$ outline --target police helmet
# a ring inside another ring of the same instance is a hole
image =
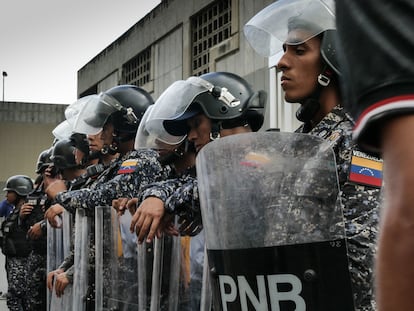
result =
[[[69,138],[69,139],[73,146],[80,150],[80,151],[86,155],[90,154],[89,153],[89,143],[86,135],[85,134],[77,133],[72,133]]]
[[[75,148],[73,144],[70,140],[67,139],[63,140],[59,140],[55,145],[52,150],[51,160],[52,160],[54,166],[59,170],[67,169],[70,168],[74,168],[78,166],[75,159]]]
[[[33,182],[28,176],[24,175],[16,175],[11,177],[7,180],[6,185],[3,191],[12,191],[17,193],[18,195],[23,197],[26,196],[32,192],[34,187]]]
[[[227,72],[211,72],[198,77],[191,77],[185,81],[178,81],[169,87],[168,95],[160,97],[162,102],[160,106],[173,105],[176,107],[174,114],[164,118],[163,125],[168,133],[173,136],[178,137],[182,140],[188,132],[187,120],[197,114],[202,112],[217,125],[222,128],[229,128],[249,124],[254,132],[259,130],[263,123],[263,111],[266,99],[266,94],[264,91],[254,92],[248,83],[242,78],[235,74]],[[180,98],[180,103],[173,103],[177,97]],[[167,111],[164,107],[157,109]],[[168,97],[170,102],[166,102]]]
[[[53,148],[50,148],[45,150],[40,153],[38,158],[35,173],[38,174],[42,174],[45,169],[49,166],[51,165],[52,161],[50,160],[52,149]]]
[[[99,94],[96,98],[92,98],[88,103],[84,105],[77,118],[74,125],[74,132],[94,135],[99,133],[107,122],[113,124],[115,134],[124,133],[130,134],[131,138],[134,139],[140,121],[145,111],[149,105],[153,104],[153,100],[149,93],[139,87],[131,85],[119,85]]]
[[[325,62],[335,73],[339,75],[340,71],[336,50],[337,34],[335,20],[335,6],[333,0],[279,0],[266,7],[255,15],[252,19],[248,21],[244,27],[244,33],[247,40],[255,51],[259,54],[266,57],[271,57],[281,53],[284,44],[293,45],[298,45],[316,36],[321,35],[322,40],[320,50],[322,56]],[[294,28],[303,30],[300,34],[291,32]]]

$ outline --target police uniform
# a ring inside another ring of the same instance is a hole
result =
[[[84,208],[89,216],[93,215],[95,206],[111,206],[113,199],[124,197],[132,197],[137,196],[140,191],[141,187],[155,181],[168,178],[171,170],[168,166],[163,167],[158,160],[158,153],[149,149],[145,149],[137,151],[131,151],[116,161],[112,163],[106,171],[102,173],[90,187],[78,190],[59,193],[56,197],[56,202],[65,207],[69,212],[74,213],[77,208]]]
[[[202,229],[201,216],[198,193],[197,178],[194,177],[195,173],[192,169],[192,171],[185,172],[178,177],[154,183],[143,189],[142,193],[140,193],[139,200],[141,202],[149,197],[156,197],[164,202],[164,208],[168,213],[178,215],[180,218],[180,222],[185,221],[188,223],[192,222],[195,231],[199,231]]]
[[[382,160],[361,152],[352,140],[352,131],[354,123],[351,117],[340,107],[336,107],[320,121],[308,134],[320,137],[329,142],[335,153],[342,205],[345,222],[345,229],[348,246],[348,256],[355,306],[357,310],[376,310],[373,292],[373,267],[376,250],[376,240],[378,231],[380,208],[380,190],[382,179]],[[303,132],[303,125],[295,132]]]
[[[35,240],[30,240],[31,250],[27,260],[27,277],[26,281],[27,287],[27,298],[31,307],[34,310],[46,310],[46,266],[47,260],[46,223],[44,219],[44,211],[50,203],[47,199],[46,195],[43,191],[39,190],[28,196],[29,200],[31,195],[36,200],[33,211],[25,218],[21,222],[22,227],[26,232],[34,225],[39,222],[42,230],[42,236]]]
[[[6,269],[8,286],[7,305],[10,311],[30,310],[29,306],[29,302],[27,298],[27,262],[30,251],[30,245],[26,238],[26,232],[19,226],[19,214],[21,205],[15,207],[11,214],[5,220],[2,225],[2,229],[4,237],[2,248],[2,252],[6,257]],[[8,229],[5,230],[6,226]]]

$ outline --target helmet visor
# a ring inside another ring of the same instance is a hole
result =
[[[293,45],[298,45],[314,37],[328,29],[336,29],[335,21],[334,4],[333,0],[280,0],[263,9],[244,25],[244,33],[246,38],[254,50],[259,54],[266,57],[273,56],[282,50],[284,44]]]
[[[53,129],[52,132],[55,138],[59,140],[68,139],[72,133],[73,127],[68,121],[69,120],[64,120]]]
[[[103,127],[111,114],[122,109],[122,106],[114,98],[103,93],[92,97],[87,100],[80,111],[74,123],[74,127],[73,132],[80,133],[90,135],[95,135],[102,131]]]
[[[202,93],[208,92],[212,90],[213,86],[212,84],[198,77],[191,77],[184,81],[180,80],[175,82],[166,89],[155,103],[151,113],[145,123],[146,130],[160,141],[172,145],[180,144],[186,137],[186,135],[182,135],[174,136],[167,132],[164,126],[164,121],[171,121],[180,119],[188,111],[189,107],[197,96]]]

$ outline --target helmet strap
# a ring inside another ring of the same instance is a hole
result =
[[[296,118],[300,121],[305,123],[305,132],[307,128],[312,128],[310,123],[319,110],[320,108],[320,103],[319,101],[322,90],[322,88],[328,86],[331,81],[331,76],[332,78],[333,73],[329,66],[324,62],[324,64],[321,72],[318,76],[318,83],[316,87],[314,92],[302,102],[299,108],[296,112]]]
[[[220,126],[219,122],[213,121],[212,120],[210,136],[210,140],[212,140],[212,141],[217,139],[220,138]]]

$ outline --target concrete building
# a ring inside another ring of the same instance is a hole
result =
[[[78,97],[98,93],[118,84],[133,84],[144,88],[156,99],[173,81],[212,71],[226,71],[233,72],[243,77],[257,90],[261,89],[267,91],[268,97],[264,129],[276,127],[289,132],[299,125],[294,116],[296,109],[295,105],[284,103],[281,90],[277,83],[274,62],[256,54],[244,37],[243,27],[250,18],[273,1],[269,0],[162,0],[161,3],[78,71]]]
[[[3,188],[8,177],[18,174],[23,174],[35,179],[35,169],[39,154],[44,150],[50,147],[54,139],[52,132],[56,125],[64,120],[64,111],[67,105],[17,102],[0,102],[0,143],[1,147],[0,162],[0,191],[2,194],[1,200],[4,198]]]

